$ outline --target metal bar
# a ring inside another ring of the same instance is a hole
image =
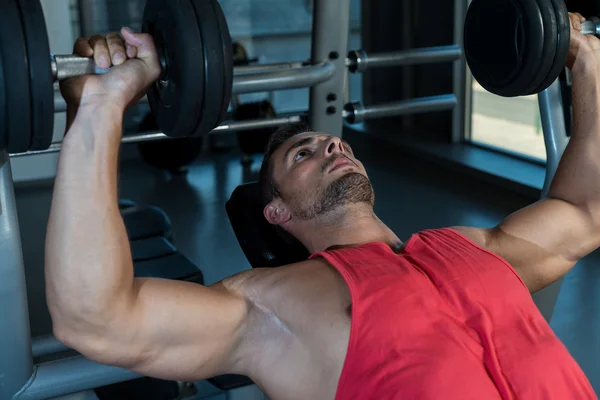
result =
[[[450,45],[407,50],[385,53],[381,53],[369,55],[363,50],[356,50],[349,53],[346,63],[351,73],[361,73],[370,68],[377,68],[403,66],[416,65],[432,63],[441,63],[458,60],[462,55],[461,47],[457,45]]]
[[[105,73],[110,69],[102,69],[97,66],[93,58],[83,57],[72,55],[51,55],[51,66],[53,78],[59,81],[84,75],[97,75]]]
[[[69,55],[50,55],[52,73],[54,80],[63,80],[74,77],[85,75],[99,75],[107,72],[111,69],[103,69],[98,67],[93,58],[83,57],[71,54]],[[300,69],[311,64],[304,62],[281,62],[283,63],[259,64],[234,67],[234,76],[276,71]]]
[[[321,63],[330,60],[335,66],[334,74],[326,81],[312,87],[310,93],[310,124],[314,130],[324,132],[341,138],[343,124],[342,115],[345,80],[347,72],[344,55],[347,53],[348,45],[350,10],[350,0],[314,0],[313,11],[312,46],[311,56],[313,64]]]
[[[0,154],[0,283],[0,318],[1,322],[0,357],[0,399],[9,399],[24,386],[30,378],[33,372],[27,292],[20,232],[15,198],[10,159],[7,153],[3,150]]]
[[[551,86],[538,95],[538,100],[546,150],[547,157],[546,170],[546,175],[541,197],[545,198],[549,191],[553,179],[564,151],[569,141],[567,134],[563,110],[563,103],[561,91],[560,81],[556,80]]]
[[[281,71],[266,72],[257,74],[243,75],[234,77],[233,86],[233,94],[251,93],[277,90],[301,88],[311,87],[320,83],[329,81],[334,76],[336,69],[333,63],[325,61],[316,65]]]
[[[62,343],[57,340],[53,335],[46,335],[44,336],[37,337],[32,340],[32,354],[34,358],[46,356],[55,354],[71,350],[71,349],[66,346]]]
[[[223,124],[214,129],[211,133],[216,133],[232,131],[245,131],[265,128],[276,127],[289,124],[294,124],[300,122],[304,115],[294,115],[292,116],[278,117],[272,118],[230,122],[226,124]]]
[[[538,100],[545,144],[547,157],[545,181],[541,193],[542,199],[547,197],[561,158],[568,143],[566,125],[563,110],[563,104],[560,81],[557,79],[551,86],[538,95]],[[551,320],[563,280],[562,278],[540,291],[535,293],[533,297],[535,303],[548,323]]]
[[[289,70],[301,68],[307,65],[306,63],[302,62],[287,62],[283,63],[259,64],[244,66],[235,67],[234,72],[234,76],[249,74],[255,74],[260,72],[264,72],[285,70]]]
[[[55,89],[54,94],[54,112],[56,113],[65,112],[67,108],[66,102],[62,96],[61,92]]]
[[[80,28],[81,36],[86,37],[90,37],[99,32],[109,32],[109,25],[108,21],[109,17],[108,13],[107,0],[79,0],[78,5],[80,21]]]
[[[253,74],[244,74],[234,77],[233,86],[233,94],[252,93],[258,92],[299,88],[306,88],[329,80],[334,76],[335,70],[334,64],[326,61],[320,64],[297,68]],[[54,108],[55,112],[62,112],[66,111],[66,104],[60,93],[55,91],[54,102]],[[148,102],[147,95],[141,101]]]
[[[453,111],[452,122],[452,130],[451,143],[459,143],[465,140],[465,107],[466,85],[466,62],[464,57],[460,57],[454,61],[453,70],[453,92],[457,100],[457,104]],[[464,24],[464,20],[466,16],[467,0],[454,0],[454,44],[458,46],[462,44],[463,40]]]
[[[21,244],[10,162],[6,153],[2,152],[0,156],[0,206],[0,273],[0,282],[2,286],[0,290],[0,317],[2,321],[2,339],[0,343],[0,398],[9,398],[25,384],[31,375],[33,368],[31,357],[27,295]]]
[[[347,122],[352,124],[364,122],[365,120],[420,113],[450,110],[456,107],[457,101],[453,94],[427,97],[406,100],[366,107],[359,103],[353,103],[349,104],[345,107],[344,116]]]
[[[106,366],[91,361],[81,356],[76,356],[37,365],[34,374],[20,392],[13,396],[13,400],[41,400],[69,394],[103,386],[135,379],[141,376],[133,372],[120,368]]]
[[[474,81],[473,76],[468,69],[468,64],[465,67],[465,82],[464,86],[465,90],[465,96],[463,100],[463,104],[464,108],[463,113],[464,117],[463,136],[463,140],[466,142],[471,142],[472,138],[472,134],[473,106],[473,83]]]
[[[290,116],[262,119],[230,122],[219,126],[212,130],[209,134],[215,134],[224,132],[237,131],[239,132],[263,128],[276,127],[289,124],[294,124],[300,122],[304,116],[295,114],[294,116]],[[149,133],[136,134],[124,136],[122,139],[123,144],[137,143],[146,141],[165,140],[173,139],[160,132],[153,132]],[[12,157],[20,157],[43,154],[55,153],[61,151],[61,142],[51,144],[48,149],[36,151],[31,151],[23,153],[16,153],[9,155]]]
[[[594,16],[589,18],[585,21],[585,22],[581,24],[581,33],[584,35],[593,35],[600,36],[600,19],[597,19],[599,18]]]

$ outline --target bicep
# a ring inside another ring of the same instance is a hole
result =
[[[556,199],[543,199],[508,216],[496,227],[487,231],[485,240],[487,248],[504,258],[516,269],[532,292],[538,291],[564,276],[575,264],[578,260],[591,252],[598,246],[599,240],[598,234],[593,221],[589,214],[580,208],[562,200]]]
[[[127,320],[123,322],[123,337],[112,342],[122,344],[117,346],[129,360],[124,366],[143,375],[175,380],[197,380],[207,378],[227,372],[235,368],[236,349],[240,344],[249,307],[245,299],[231,292],[222,285],[208,287],[186,282],[155,279],[137,279],[135,285],[135,296]]]

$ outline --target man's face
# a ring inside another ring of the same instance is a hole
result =
[[[273,174],[274,180],[278,185],[281,195],[281,199],[276,199],[271,203],[282,202],[285,210],[289,215],[280,216],[283,221],[267,217],[271,222],[280,223],[293,218],[304,220],[309,220],[336,211],[348,204],[355,203],[365,203],[372,206],[374,202],[374,193],[363,164],[356,159],[349,144],[339,138],[320,133],[311,132],[297,135],[287,140],[272,156]]]

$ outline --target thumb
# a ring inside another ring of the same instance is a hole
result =
[[[161,74],[162,70],[160,60],[152,36],[146,33],[135,33],[129,28],[123,26],[121,33],[126,43],[128,56],[134,55],[143,62],[148,67],[148,71],[153,80],[158,78]]]
[[[141,59],[149,64],[153,64],[154,62],[158,62],[158,56],[153,39],[149,34],[139,33],[134,33],[130,28],[124,27],[120,30],[127,45],[129,45],[137,49],[137,58]]]

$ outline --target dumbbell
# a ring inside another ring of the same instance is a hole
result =
[[[473,0],[468,9],[464,26],[464,53],[469,67],[475,80],[485,89],[494,94],[505,97],[512,97],[537,94],[548,88],[559,76],[566,64],[570,42],[570,22],[567,8],[563,0]],[[599,18],[591,18],[583,24],[582,34],[600,34]]]
[[[142,31],[152,35],[161,60],[162,74],[149,91],[148,100],[159,129],[168,136],[176,138],[204,135],[219,125],[226,112],[230,101],[233,83],[232,43],[226,19],[217,0],[147,0],[143,16]],[[96,68],[93,59],[72,56],[50,55],[49,45],[43,11],[39,0],[1,0],[0,5],[0,149],[7,149],[9,153],[19,153],[31,150],[44,150],[50,146],[53,134],[54,116],[54,82],[86,74],[98,74],[107,72]]]

